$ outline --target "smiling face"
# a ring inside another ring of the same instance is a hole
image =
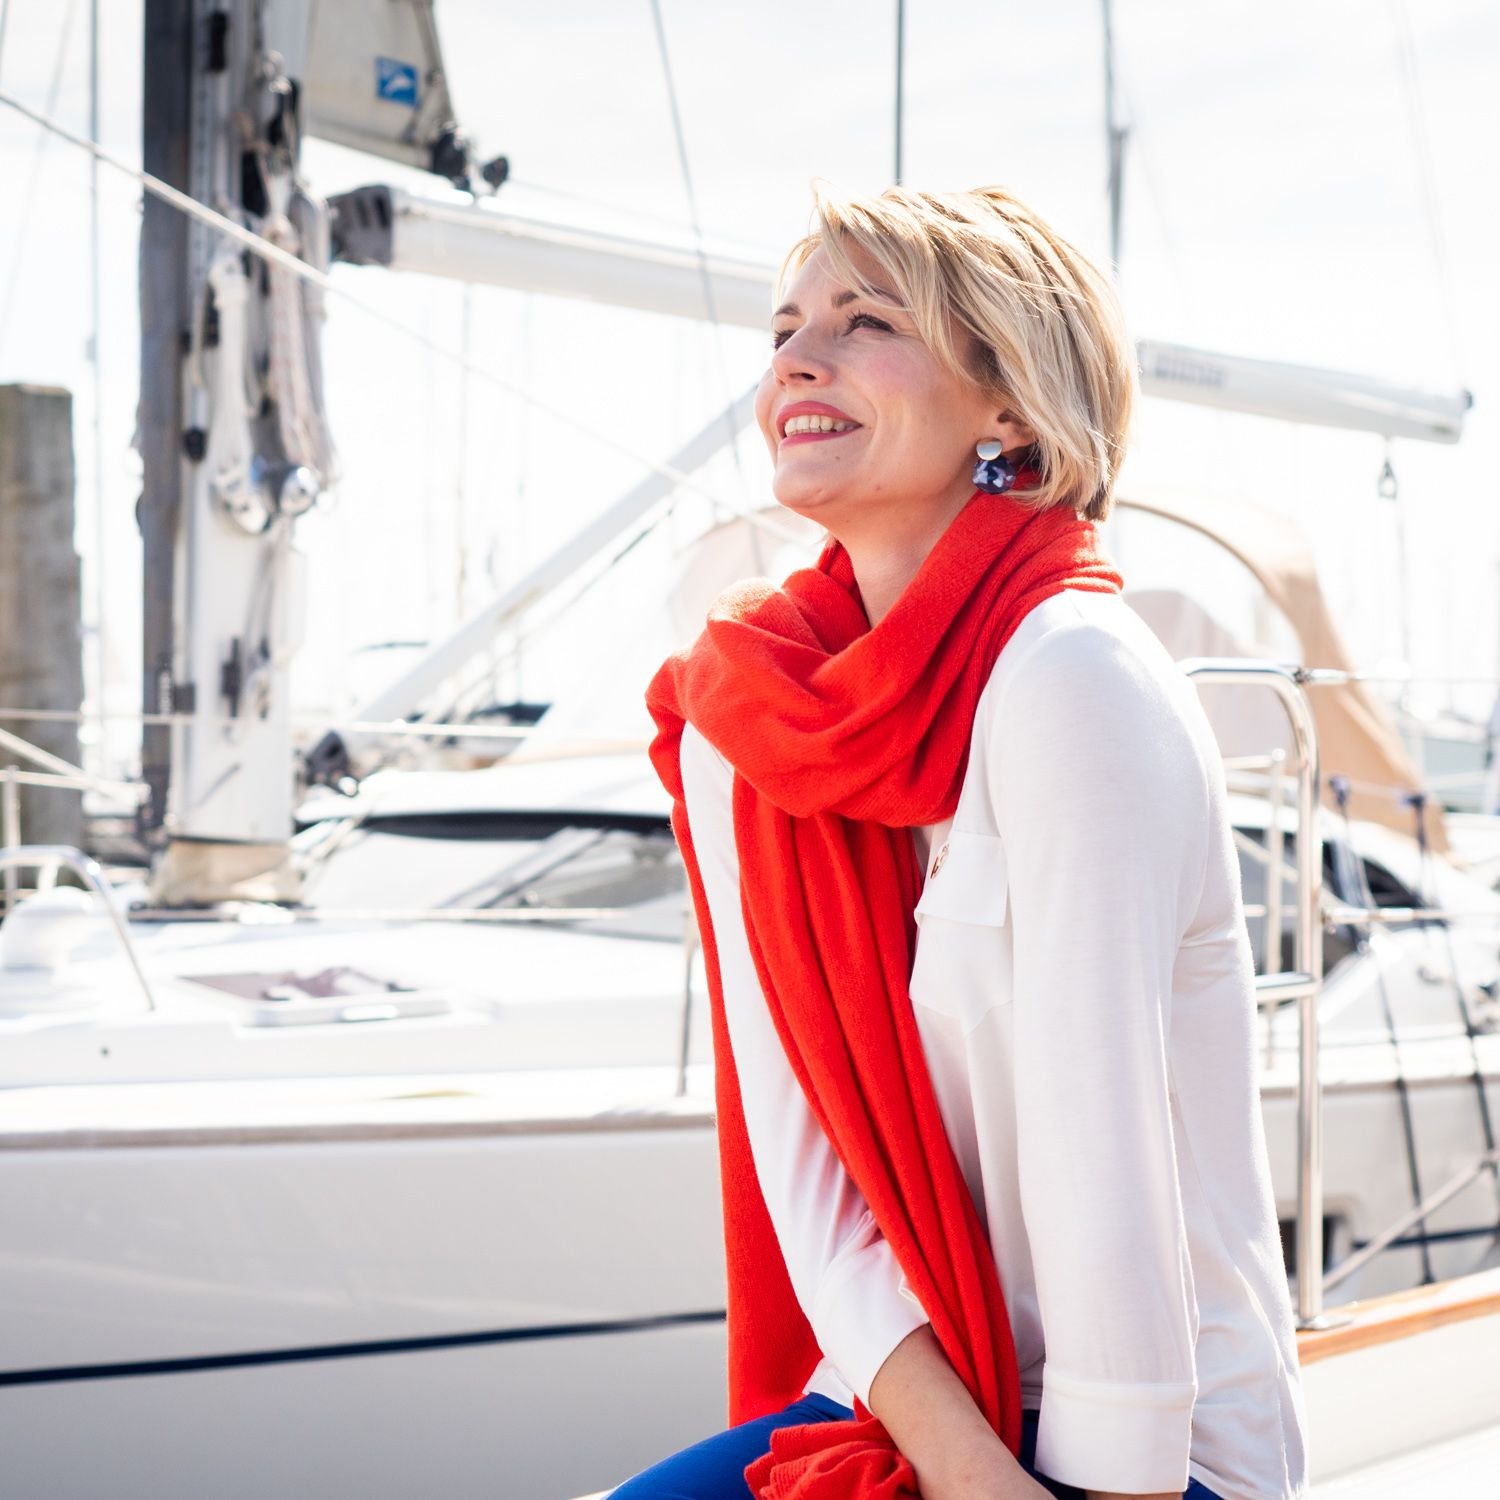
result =
[[[772,324],[773,354],[757,396],[757,418],[775,464],[773,487],[778,502],[817,521],[842,539],[847,529],[865,530],[873,523],[926,532],[946,525],[971,496],[976,443],[991,437],[1003,440],[1007,453],[1034,439],[1023,423],[1001,419],[1000,405],[975,382],[957,375],[919,338],[914,321],[891,292],[873,299],[838,280],[822,250],[817,250],[794,272]],[[883,283],[882,270],[856,247],[851,247],[851,263],[876,288]]]

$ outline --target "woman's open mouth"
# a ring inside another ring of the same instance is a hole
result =
[[[782,444],[811,442],[837,438],[859,429],[860,425],[836,409],[821,403],[799,402],[788,407],[780,415],[778,421]]]

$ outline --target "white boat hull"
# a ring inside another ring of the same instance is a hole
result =
[[[278,1081],[152,1087],[153,1125],[134,1120],[119,1089],[36,1090],[26,1121],[4,1134],[0,1180],[6,1206],[4,1322],[0,1322],[0,1449],[9,1455],[6,1495],[62,1500],[111,1492],[162,1495],[305,1493],[407,1496],[438,1481],[460,1492],[546,1500],[602,1489],[725,1424],[723,1266],[715,1142],[701,1064],[687,1099],[672,1098],[670,1069],[586,1070],[570,1073],[411,1079],[320,1121]],[[1392,1100],[1373,1091],[1345,1091],[1328,1097],[1329,1204],[1363,1229],[1402,1205],[1400,1189],[1359,1148],[1385,1162]],[[1282,1216],[1295,1202],[1290,1096],[1268,1091],[1266,1115]],[[1408,1249],[1378,1258],[1362,1277],[1366,1296],[1407,1272]],[[1470,1269],[1481,1247],[1459,1240],[1435,1246],[1440,1275]]]
[[[356,1127],[191,1127],[179,1143],[44,1145],[14,1139],[0,1160],[6,1207],[4,1320],[0,1320],[0,1440],[7,1497],[340,1495],[396,1497],[441,1490],[539,1500],[606,1484],[724,1423],[723,1294],[715,1147],[701,1110],[604,1110],[594,1122],[562,1118],[540,1128],[455,1120],[451,1101],[429,1101],[431,1118],[402,1137]]]

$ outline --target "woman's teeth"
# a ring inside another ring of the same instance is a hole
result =
[[[784,428],[784,436],[788,437],[799,434],[817,432],[843,432],[852,430],[860,424],[854,422],[836,419],[820,415],[800,415],[788,420]]]

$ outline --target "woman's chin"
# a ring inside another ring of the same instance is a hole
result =
[[[808,477],[779,474],[773,478],[772,489],[776,501],[787,509],[810,518],[821,520],[830,507],[837,508],[840,501],[848,494],[848,484],[831,485]]]

